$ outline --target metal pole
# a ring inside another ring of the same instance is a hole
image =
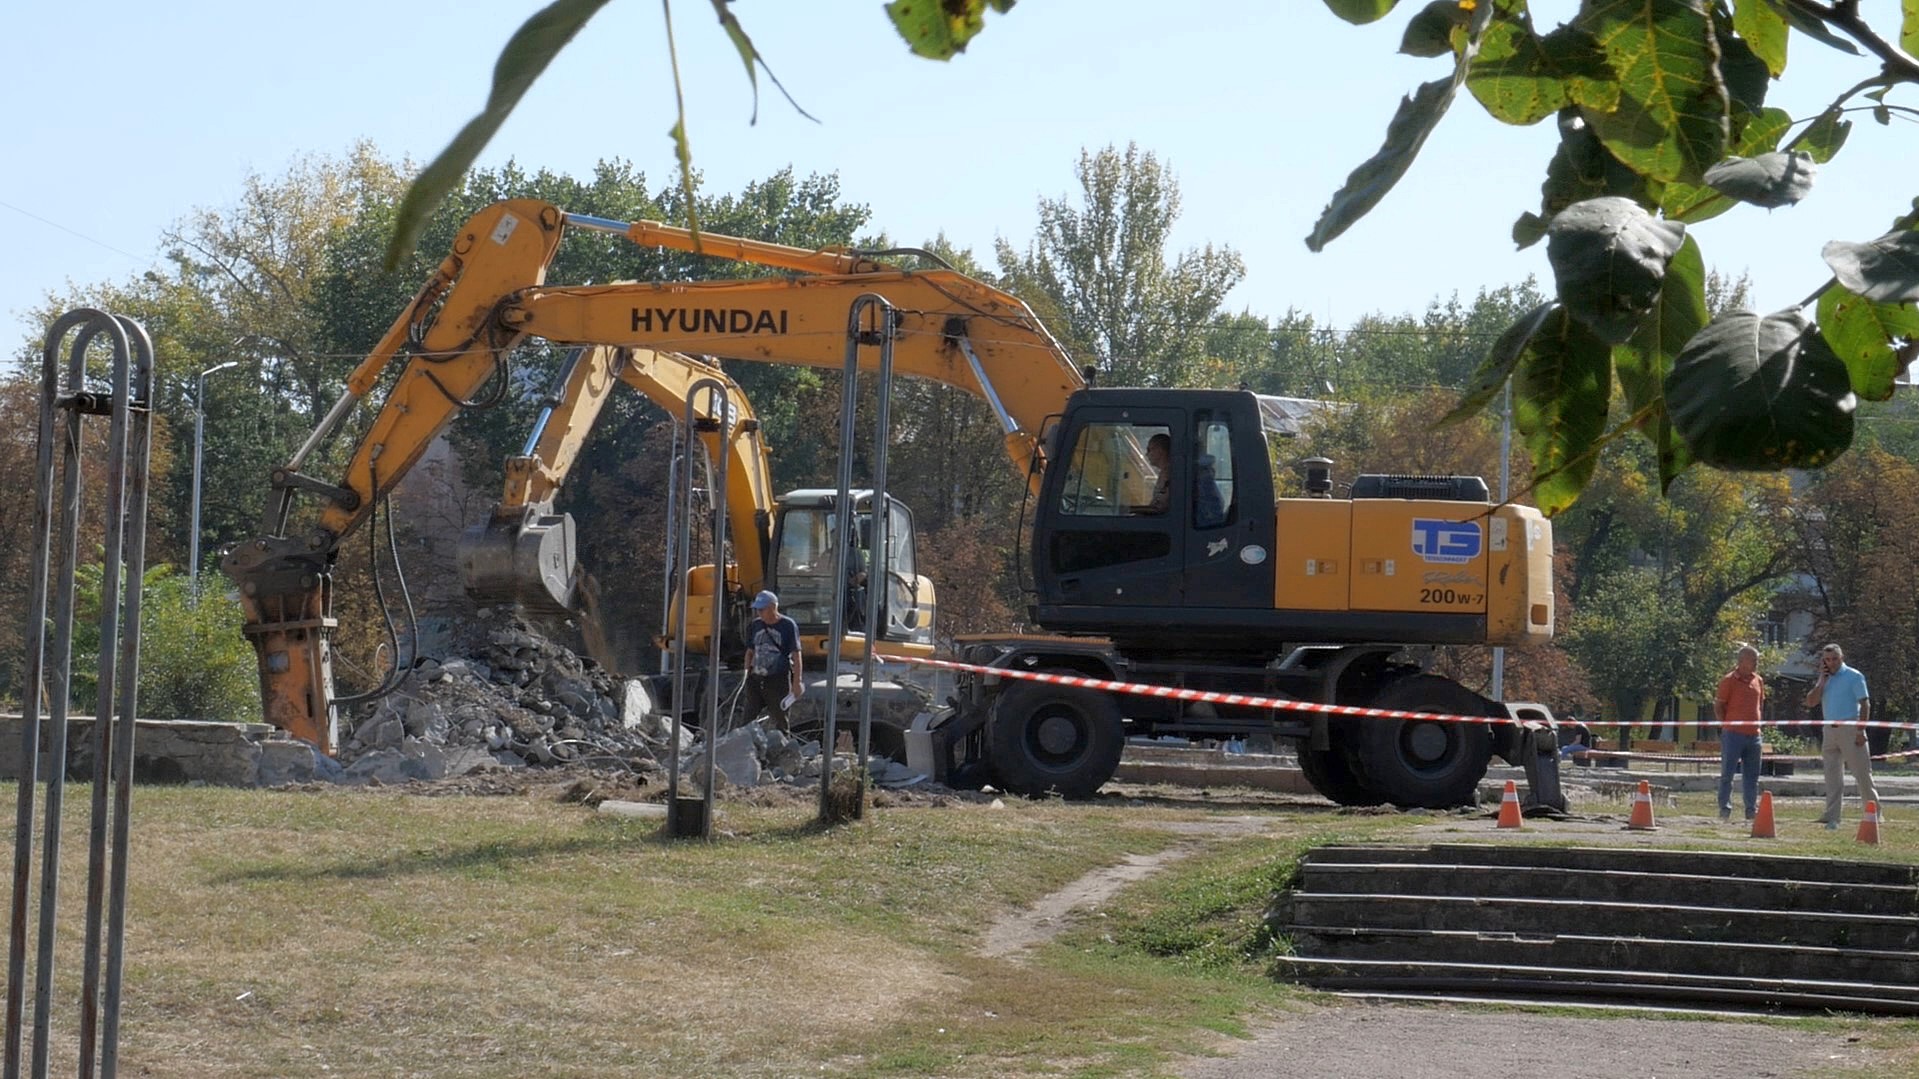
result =
[[[190,603],[196,606],[199,594],[197,581],[200,564],[202,474],[205,411],[204,406],[206,379],[208,375],[237,365],[238,361],[227,361],[202,371],[197,375],[195,400],[196,417],[192,471],[190,544],[189,565],[189,589]]]
[[[1503,397],[1499,497],[1502,504],[1509,499],[1512,420],[1512,381],[1509,375],[1505,383]],[[1504,701],[1505,650],[1504,646],[1494,646],[1492,658],[1491,692],[1494,701]]]
[[[727,509],[726,500],[730,453],[725,452],[733,417],[728,405],[725,387],[716,380],[704,379],[693,387],[689,401],[705,390],[712,402],[719,446],[717,467],[712,468],[709,492],[712,514],[712,563],[714,576],[711,614],[704,728],[707,742],[705,762],[703,836],[710,838],[714,816],[718,740],[722,734],[719,684],[721,671],[726,592]]]
[[[857,314],[863,296],[855,301],[849,316],[849,326],[842,380],[839,454],[835,508],[833,578],[833,603],[830,611],[825,690],[826,698],[821,737],[822,770],[819,797],[819,818],[823,823],[835,820],[830,793],[836,753],[839,667],[846,628],[847,574],[854,512],[851,495],[857,395],[859,335]]]
[[[130,844],[131,796],[137,714],[137,696],[146,527],[150,474],[154,352],[145,330],[132,320],[119,318],[135,348],[131,377],[122,392],[130,409],[129,488],[125,541],[127,582],[122,619],[124,627],[118,689],[119,719],[113,733],[112,762],[113,806],[106,933],[107,965],[102,997],[101,1078],[113,1079],[117,1072]]]
[[[54,599],[54,679],[51,686],[51,719],[48,735],[48,768],[40,894],[40,923],[35,975],[34,1027],[31,1068],[36,1078],[46,1075],[49,1057],[55,929],[58,906],[58,879],[68,751],[73,620],[77,561],[77,535],[80,524],[82,417],[79,408],[70,400],[68,422],[63,443],[64,466],[61,527],[65,540]],[[98,318],[79,332],[69,354],[69,389],[75,397],[85,391],[85,348],[111,317],[97,311]],[[101,641],[103,657],[109,654],[110,640]]]
[[[109,738],[116,712],[123,588],[138,593],[139,581],[126,579],[123,564],[127,526],[127,452],[129,433],[130,348],[124,326],[114,323],[113,407],[111,415],[106,482],[105,540],[100,591],[98,678],[96,685],[95,719],[90,735],[93,756],[88,871],[86,881],[85,932],[79,1027],[79,1072],[83,1077],[95,1075],[95,1055],[98,1042],[108,827],[108,790],[113,742]]]
[[[865,296],[855,301],[852,318],[856,325],[865,309],[875,311],[879,325],[876,331],[879,347],[878,387],[872,467],[873,542],[869,557],[864,620],[866,645],[863,660],[857,747],[855,817],[863,816],[865,788],[869,764],[873,690],[878,646],[882,631],[882,596],[890,575],[890,501],[887,491],[888,445],[890,434],[890,395],[898,317],[895,309],[880,296]]]
[[[41,410],[37,448],[35,542],[28,607],[28,625],[32,640],[27,652],[22,708],[23,716],[21,770],[17,798],[9,948],[4,1076],[15,1079],[21,1074],[24,1035],[26,959],[34,834],[34,806],[40,757],[41,711],[47,655],[47,606],[54,517],[56,414],[62,403],[59,361],[60,344],[73,328],[102,314],[89,309],[72,312],[57,320],[46,335],[43,350]],[[68,527],[77,519],[78,413],[70,410],[61,461],[64,471],[61,524]],[[60,572],[66,589],[55,598],[59,611],[71,613],[70,576],[75,534],[67,529]],[[56,711],[64,737],[67,650],[56,641],[54,659],[61,693],[49,701]],[[40,998],[36,998],[34,1052],[38,1057],[46,1032],[40,1021]],[[53,775],[64,775],[64,757],[54,760],[49,775],[49,799],[53,798]],[[70,377],[70,393],[82,389],[77,365]],[[70,617],[56,618],[55,626],[66,625]]]

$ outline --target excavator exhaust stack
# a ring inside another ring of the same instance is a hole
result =
[[[496,518],[467,528],[461,538],[458,557],[466,590],[477,602],[488,605],[515,604],[534,614],[565,616],[574,613],[578,583],[575,525],[570,514],[555,514],[530,506],[522,518]]]

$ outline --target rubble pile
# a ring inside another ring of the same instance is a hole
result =
[[[706,747],[698,727],[684,727],[674,748],[672,724],[654,705],[644,680],[622,678],[590,664],[511,613],[484,609],[463,635],[463,657],[422,660],[397,691],[377,701],[352,727],[338,753],[339,770],[324,777],[350,784],[441,780],[483,770],[554,766],[623,767],[644,777],[650,785],[665,783],[667,754],[678,748],[683,781],[697,784],[704,775]],[[716,769],[733,786],[817,782],[822,768],[819,743],[754,724],[724,731],[718,740]],[[875,757],[872,770],[876,781],[898,786],[921,779],[894,762]]]
[[[659,771],[672,732],[653,708],[643,680],[621,678],[582,662],[579,657],[510,613],[484,610],[466,634],[466,657],[421,660],[398,691],[378,701],[354,726],[339,752],[347,783],[375,778],[383,782],[445,778],[487,767],[515,769],[530,765],[613,764],[644,772]],[[682,730],[682,752],[691,746],[695,731]]]

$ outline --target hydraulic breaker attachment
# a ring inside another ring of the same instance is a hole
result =
[[[521,515],[494,518],[466,529],[461,538],[458,557],[467,592],[482,604],[516,604],[531,613],[564,616],[574,612],[578,582],[575,527],[570,514],[554,514],[546,506],[527,506]]]
[[[243,544],[224,556],[223,569],[237,584],[246,620],[243,631],[256,649],[265,721],[331,755],[337,747],[337,725],[330,660],[330,633],[338,625],[332,614],[331,540],[324,532],[309,538],[263,538]]]

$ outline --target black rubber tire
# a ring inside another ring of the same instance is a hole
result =
[[[1371,789],[1353,768],[1346,745],[1352,737],[1346,724],[1336,720],[1328,731],[1331,747],[1327,750],[1310,750],[1305,739],[1300,740],[1298,752],[1299,765],[1304,776],[1317,792],[1337,804],[1344,806],[1368,806],[1381,804],[1385,799]]]
[[[988,731],[987,752],[997,787],[1028,797],[1056,794],[1071,799],[1088,798],[1115,774],[1124,745],[1124,731],[1119,709],[1110,695],[1087,689],[1035,682],[1022,682],[1003,691],[995,703]]]
[[[1353,731],[1351,760],[1363,783],[1390,803],[1407,808],[1448,808],[1475,804],[1477,790],[1492,756],[1491,728],[1484,724],[1442,723],[1368,718],[1360,720]],[[1481,716],[1499,714],[1491,702],[1447,678],[1419,673],[1390,682],[1370,703],[1371,708]]]

